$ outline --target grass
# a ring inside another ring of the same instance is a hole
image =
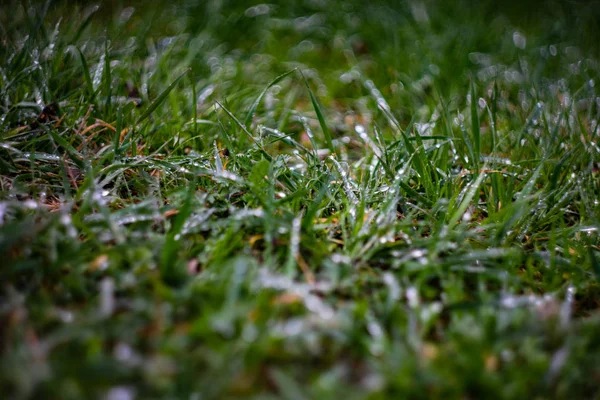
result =
[[[4,2],[0,8],[0,300],[0,389],[10,399],[255,398],[595,398],[600,396],[600,277],[599,84],[598,6],[591,2],[450,2],[316,1],[255,4],[227,1],[122,2],[114,0],[96,6],[83,2]]]

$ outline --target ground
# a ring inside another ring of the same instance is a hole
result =
[[[12,399],[203,399],[222,398],[285,399],[484,398],[594,398],[600,396],[600,202],[599,95],[600,5],[584,1],[359,1],[311,0],[262,4],[223,0],[196,1],[8,2],[0,4],[0,391]]]

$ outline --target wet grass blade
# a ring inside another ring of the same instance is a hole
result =
[[[194,81],[190,77],[190,83],[192,91],[192,102],[193,124],[193,136],[197,138],[198,132],[198,110],[197,99],[196,86]],[[195,142],[196,148],[200,148],[200,143],[197,139],[193,142]]]
[[[425,152],[423,142],[417,131],[415,134],[415,138],[417,142],[418,148],[415,148],[412,143],[408,134],[413,131],[415,116],[413,116],[409,124],[405,130],[399,130],[402,136],[407,151],[412,157],[415,169],[419,175],[428,194],[434,194],[434,189],[430,173],[433,168],[429,161]]]
[[[300,71],[305,84],[308,90],[309,94],[313,107],[315,111],[320,125],[322,130],[328,147],[332,154],[335,154],[335,150],[333,144],[331,134],[327,125],[319,104],[313,92],[310,87],[308,82],[302,71]]]
[[[588,254],[590,261],[591,266],[594,273],[597,281],[600,282],[600,263],[596,257],[593,248],[590,246],[588,246]]]
[[[177,84],[192,68],[187,68],[154,100],[136,121],[136,126],[142,122],[149,117],[152,113],[167,97]]]
[[[105,108],[104,112],[107,119],[111,112],[111,108],[112,88],[111,90],[112,82],[110,60],[108,46],[108,41],[105,45],[105,52],[104,63],[105,61],[104,70],[104,74],[103,78],[104,84],[104,93],[106,97],[105,102]]]
[[[272,156],[264,150],[262,146],[253,136],[241,122],[227,109],[224,105],[217,101],[216,103],[221,107],[230,118],[234,121],[237,126],[241,128],[244,133],[251,139],[251,141],[257,145],[261,153],[268,161],[272,161]]]
[[[116,158],[119,158],[121,153],[120,148],[120,135],[123,128],[123,109],[119,106],[117,113],[117,119],[116,128],[114,133],[113,142],[114,154]]]
[[[497,141],[497,126],[498,104],[498,98],[499,94],[497,81],[494,81],[494,84],[492,98],[491,116],[492,128],[492,152],[494,152],[496,148]]]
[[[196,184],[194,180],[188,187],[186,197],[183,203],[179,208],[173,224],[166,236],[161,255],[160,271],[161,275],[165,281],[171,284],[176,285],[184,279],[186,274],[185,271],[178,262],[177,255],[181,247],[181,234],[185,223],[190,216],[193,210],[193,200],[195,196],[195,190]]]
[[[67,153],[71,159],[81,170],[85,170],[85,164],[83,161],[83,156],[70,144],[61,136],[57,133],[51,130],[50,129],[49,134],[55,142],[58,145],[64,149]]]
[[[277,77],[267,85],[259,95],[251,106],[248,112],[244,121],[244,126],[248,129],[250,129],[250,125],[253,116],[256,110],[262,99],[267,92],[269,88],[278,83],[284,78],[297,70],[298,69],[293,69],[282,74]]]
[[[480,186],[483,180],[486,175],[485,173],[480,173],[475,181],[470,183],[467,191],[459,206],[454,212],[449,222],[450,228],[454,227],[459,220],[467,209],[469,205],[477,193]]]
[[[307,210],[302,219],[302,229],[305,230],[309,229],[313,224],[314,219],[318,213],[322,203],[326,196],[329,192],[329,180],[325,175],[321,175],[320,182],[321,186],[318,190],[317,194],[307,207]]]
[[[480,157],[481,151],[481,141],[480,122],[477,108],[478,104],[476,97],[475,84],[471,81],[471,88],[470,92],[471,98],[471,122],[473,138],[473,155],[474,159],[473,161],[475,169],[479,170]]]
[[[96,6],[94,6],[80,26],[77,30],[73,37],[72,42],[75,43],[78,41],[82,34],[91,22],[99,7],[97,4]]]
[[[79,48],[77,48],[81,63],[87,91],[88,95],[88,100],[93,104],[95,104],[95,93],[87,61],[86,61],[85,57]]]

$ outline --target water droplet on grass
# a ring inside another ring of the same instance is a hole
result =
[[[394,302],[400,298],[401,294],[401,289],[399,284],[397,280],[393,274],[389,272],[385,272],[383,276],[383,280],[388,288],[389,296],[390,300]]]
[[[94,90],[97,90],[100,85],[102,81],[103,72],[105,63],[105,55],[103,52],[102,54],[96,68],[92,81],[93,86]]]
[[[115,300],[114,296],[115,284],[113,278],[105,277],[100,283],[100,305],[99,314],[103,316],[109,316],[113,313],[115,306]]]
[[[108,390],[108,391],[102,400],[133,400],[135,397],[135,391],[133,388],[125,386],[117,386]]]
[[[63,323],[71,323],[74,319],[74,315],[72,312],[64,310],[58,310],[58,315],[60,319]]]
[[[245,16],[251,18],[258,17],[256,16],[266,15],[270,13],[271,7],[267,4],[261,4],[248,8],[245,12]]]
[[[120,15],[119,19],[119,23],[122,24],[126,23],[132,16],[135,11],[135,8],[133,7],[127,7],[125,8],[124,8]]]
[[[23,206],[26,208],[31,210],[39,208],[38,207],[38,203],[35,201],[31,199],[30,199],[23,201]]]
[[[414,308],[418,307],[420,304],[420,299],[418,291],[416,287],[412,286],[407,289],[406,294],[406,295],[408,302],[409,307]]]
[[[512,36],[514,45],[518,48],[521,49],[525,49],[526,45],[526,39],[525,35],[520,32],[516,31],[515,31]]]

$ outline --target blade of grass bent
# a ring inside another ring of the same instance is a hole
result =
[[[284,78],[292,73],[297,70],[297,68],[286,72],[280,75],[270,82],[263,90],[259,95],[251,106],[248,112],[244,121],[244,126],[249,128],[250,123],[255,112],[262,99],[268,90],[268,89],[279,82]]]
[[[149,117],[154,110],[163,102],[176,85],[192,68],[188,68],[180,74],[157,98],[153,101],[137,120],[136,123],[137,125]]]
[[[81,35],[92,20],[94,16],[100,7],[101,6],[97,5],[95,6],[94,6],[80,26],[77,30],[73,37],[72,42],[72,43],[76,43],[77,41],[81,36]]]

